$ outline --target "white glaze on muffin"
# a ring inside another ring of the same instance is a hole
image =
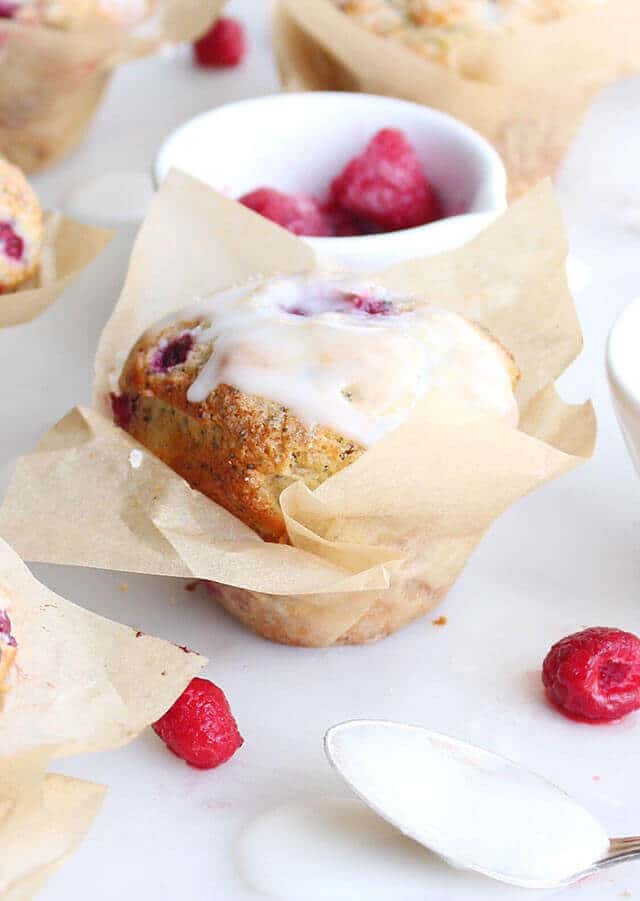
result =
[[[309,428],[324,425],[368,447],[406,419],[418,400],[432,389],[440,389],[465,402],[517,422],[517,413],[510,378],[497,345],[464,318],[431,305],[404,299],[395,299],[379,287],[305,278],[276,279],[238,297],[235,292],[205,300],[179,314],[179,320],[199,319],[200,325],[191,332],[195,343],[212,351],[186,395],[190,403],[202,403],[219,384],[228,384],[249,395],[260,395],[289,407]]]

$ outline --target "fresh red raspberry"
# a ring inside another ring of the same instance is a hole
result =
[[[331,224],[327,215],[315,198],[303,195],[289,195],[271,188],[261,187],[239,198],[239,202],[268,219],[297,235],[310,236],[327,236],[331,234]]]
[[[0,0],[0,18],[13,19],[16,15],[18,11],[18,7],[16,3],[12,2],[6,2],[6,0]]]
[[[247,43],[244,27],[238,20],[228,17],[220,17],[207,32],[194,43],[194,55],[197,62],[200,66],[208,68],[227,68],[237,66],[243,59],[246,53]]]
[[[633,634],[617,629],[601,627],[594,627],[565,637],[551,648],[543,663],[542,680],[550,698],[564,713],[592,722],[603,722],[620,718],[640,707],[640,639]]]
[[[243,741],[223,691],[207,679],[194,678],[169,711],[154,724],[153,728],[171,751],[191,766],[200,769],[211,769],[227,761],[242,746]]]
[[[328,218],[330,235],[337,237],[349,237],[370,234],[376,230],[370,224],[356,218],[347,211],[327,203],[327,205],[323,207],[323,211]]]
[[[423,225],[440,217],[439,205],[433,190],[424,173],[415,149],[399,129],[384,129],[377,133],[362,153],[351,160],[340,175],[333,180],[331,187],[331,203],[358,218],[372,223],[385,232]]]

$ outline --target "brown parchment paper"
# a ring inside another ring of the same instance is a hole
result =
[[[274,45],[284,86],[291,90],[348,90],[395,96],[428,105],[459,118],[482,133],[499,151],[508,171],[511,197],[518,196],[545,176],[553,174],[561,162],[589,104],[604,86],[619,78],[640,71],[640,6],[636,0],[610,0],[544,25],[524,24],[492,37],[461,40],[448,66],[429,60],[395,40],[374,35],[337,8],[331,0],[278,0],[273,18]]]
[[[483,532],[506,507],[527,492],[578,465],[594,448],[595,420],[591,405],[568,406],[558,398],[552,383],[581,350],[581,336],[565,273],[566,245],[560,213],[548,183],[521,200],[469,245],[437,257],[401,264],[374,276],[375,281],[460,313],[485,325],[514,353],[523,374],[518,397],[521,410],[521,430],[452,407],[434,394],[428,396],[404,425],[378,442],[361,458],[312,493],[301,484],[290,485],[280,496],[292,546],[269,544],[221,508],[196,491],[144,449],[140,467],[130,465],[130,452],[139,445],[110,422],[107,397],[130,347],[149,324],[201,295],[252,277],[314,270],[314,255],[302,241],[188,176],[173,172],[158,192],[136,242],[122,295],[103,334],[97,354],[95,409],[75,409],[44,437],[37,451],[19,461],[0,514],[0,531],[27,559],[207,579],[217,600],[255,630],[274,640],[309,645],[356,642],[382,637],[436,604],[451,586]]]
[[[44,748],[51,757],[118,747],[128,742],[165,712],[204,665],[205,660],[197,654],[100,617],[59,597],[35,579],[21,560],[7,544],[0,542],[0,607],[9,611],[18,648],[13,686],[0,700],[0,767],[4,758],[22,757]]]
[[[12,326],[31,321],[56,301],[75,276],[97,256],[111,239],[112,231],[81,224],[55,213],[45,213],[44,235],[40,266],[36,275],[16,291],[0,295],[0,328]]]
[[[227,0],[148,0],[145,14],[134,21],[118,24],[98,13],[85,19],[75,27],[67,30],[19,23],[0,18],[0,153],[28,172],[35,171],[52,164],[70,152],[81,139],[97,107],[115,67],[133,59],[155,53],[163,44],[190,41],[205,31],[218,15]]]
[[[0,539],[0,608],[9,610],[18,651],[8,690],[0,698],[0,898],[28,899],[77,846],[89,828],[106,792],[103,787],[45,771],[52,758],[84,752],[123,746],[166,711],[207,661],[197,654],[104,619],[61,598],[37,581],[13,550]]]
[[[26,901],[31,898],[75,850],[89,830],[102,804],[106,791],[104,787],[62,775],[47,774],[38,786],[35,798],[24,792],[9,813],[0,819],[0,897],[6,901]]]

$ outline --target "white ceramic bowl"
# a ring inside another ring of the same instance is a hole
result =
[[[616,413],[628,450],[638,473],[640,474],[640,298],[625,308],[616,321],[609,334],[606,357],[608,376]]]
[[[427,256],[465,243],[485,227],[506,205],[506,173],[497,152],[479,134],[451,117],[421,105],[392,98],[362,94],[317,92],[275,95],[238,102],[209,111],[183,124],[164,141],[155,160],[154,175],[158,185],[172,168],[181,169],[235,198],[257,187],[268,186],[288,192],[325,196],[331,180],[381,127],[401,128],[415,145],[426,171],[439,195],[447,218],[421,227],[380,235],[338,238],[305,238],[321,258],[337,260],[355,271],[376,268],[402,260]]]

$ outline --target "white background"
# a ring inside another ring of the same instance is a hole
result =
[[[640,126],[640,80],[609,88],[592,110],[558,182],[574,252],[592,267],[593,283],[577,298],[587,349],[563,381],[563,392],[572,399],[594,398],[601,433],[595,458],[579,470],[518,503],[492,528],[439,612],[448,615],[447,627],[434,627],[429,616],[381,643],[370,647],[309,650],[281,647],[251,635],[214,605],[204,591],[185,592],[182,581],[39,565],[33,571],[50,587],[79,604],[153,634],[193,646],[211,659],[207,674],[226,691],[247,743],[228,765],[207,773],[191,770],[168,753],[151,731],[124,750],[65,761],[60,770],[110,785],[107,800],[88,839],[41,894],[48,901],[144,898],[242,901],[256,896],[242,885],[233,863],[234,838],[256,813],[290,799],[344,793],[322,757],[321,736],[328,725],[357,715],[413,721],[493,748],[547,775],[598,814],[612,834],[640,833],[640,714],[614,726],[592,727],[567,721],[546,706],[540,688],[539,665],[550,644],[572,630],[601,623],[640,631],[640,493],[611,409],[603,363],[606,334],[618,311],[640,291]],[[239,0],[229,5],[249,26],[252,48],[244,67],[224,74],[193,69],[188,51],[130,66],[118,73],[85,144],[71,159],[34,181],[46,205],[62,207],[72,188],[108,170],[147,170],[159,142],[170,129],[193,114],[226,101],[278,89],[261,0]],[[76,403],[89,401],[93,350],[122,282],[134,229],[125,226],[107,251],[55,306],[34,323],[0,333],[3,378],[0,439],[0,482],[8,478],[14,456],[32,449],[39,435]],[[610,871],[562,893],[562,897],[591,901],[640,894],[640,863]],[[451,889],[432,901],[540,897],[451,872]]]

